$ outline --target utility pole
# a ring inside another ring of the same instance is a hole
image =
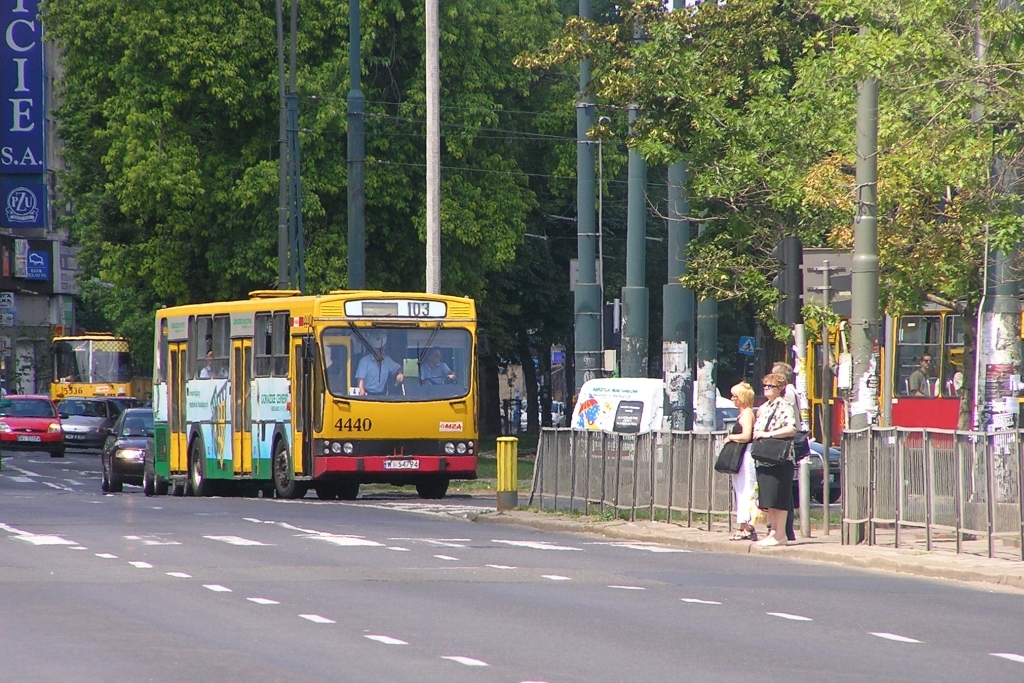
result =
[[[289,90],[286,98],[287,102],[289,152],[289,217],[290,287],[304,293],[305,287],[304,234],[302,216],[301,175],[301,162],[299,138],[299,121],[297,79],[297,38],[298,0],[291,0],[290,6]]]
[[[275,0],[278,58],[279,100],[279,196],[278,219],[278,289],[288,289],[289,279],[288,244],[289,240],[288,219],[288,159],[285,64],[284,49],[284,33],[282,0]]]
[[[349,0],[350,39],[349,54],[349,66],[350,88],[347,100],[347,172],[348,252],[348,289],[353,290],[365,289],[365,136],[364,99],[361,89],[360,0]]]
[[[621,346],[622,351],[621,376],[626,377],[647,377],[647,368],[649,322],[649,294],[645,285],[646,277],[645,259],[646,245],[646,201],[645,192],[647,171],[645,162],[640,152],[634,145],[628,150],[628,190],[626,286],[622,290],[623,308]],[[632,103],[629,107],[629,120],[631,132],[638,115],[638,106]]]
[[[663,289],[663,339],[662,362],[666,393],[664,414],[669,415],[670,429],[688,431],[693,428],[693,382],[695,321],[694,316],[695,301],[693,291],[683,286],[679,279],[687,272],[687,252],[690,236],[688,184],[689,172],[686,163],[681,161],[670,165],[668,171],[668,254],[667,282]],[[672,11],[684,9],[684,0],[673,0]]]
[[[853,393],[850,405],[850,429],[858,429],[874,424],[878,413],[878,396],[879,352],[878,341],[879,319],[879,273],[877,227],[877,142],[878,120],[878,80],[869,75],[858,84],[856,159],[856,215],[854,221],[854,252],[852,265],[851,346],[853,365]],[[860,31],[861,38],[866,37],[868,30],[863,26]]]
[[[574,352],[575,384],[573,394],[577,393],[584,382],[597,376],[597,371],[601,366],[600,331],[602,294],[596,278],[595,187],[595,170],[593,144],[588,135],[594,123],[594,106],[587,91],[590,79],[590,60],[585,58],[580,64],[579,92],[576,106],[577,120],[577,230],[578,272],[575,290],[574,310],[575,316]],[[579,0],[579,17],[585,21],[591,18],[591,0]]]
[[[717,390],[717,366],[718,310],[717,299],[707,298],[699,301],[697,305],[697,330],[695,408],[694,431],[712,432],[716,426]],[[699,223],[698,237],[706,231],[706,223]]]
[[[974,386],[975,428],[982,431],[1013,430],[1017,429],[1018,413],[1014,399],[1012,410],[1008,409],[1006,399],[1018,395],[1011,378],[1019,376],[1021,369],[1019,281],[1015,271],[1016,249],[1010,252],[990,247],[987,238],[983,277],[984,287],[977,320],[976,369]],[[1017,170],[1000,154],[994,153],[990,168],[990,182],[994,197],[1008,196],[1021,189]],[[985,66],[988,44],[978,19],[975,20],[974,54],[980,67]],[[972,120],[979,125],[984,123],[984,103],[978,101],[972,113]],[[1000,9],[1017,9],[1017,3],[1001,2]],[[1001,128],[1003,124],[995,124],[995,128]]]
[[[667,281],[663,288],[663,339],[662,362],[666,393],[665,415],[669,416],[671,430],[690,431],[693,427],[694,303],[694,294],[679,281],[687,271],[686,255],[690,234],[688,189],[688,169],[685,162],[678,162],[668,167],[668,258]]]
[[[441,264],[440,243],[441,237],[440,214],[440,111],[439,40],[439,15],[438,0],[425,0],[426,48],[426,107],[427,111],[426,132],[426,168],[427,180],[426,203],[426,292],[430,294],[439,294],[441,290],[441,279],[440,270]]]

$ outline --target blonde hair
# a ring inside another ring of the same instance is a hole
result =
[[[748,382],[744,381],[734,385],[731,389],[731,394],[737,398],[745,408],[752,408],[755,393],[751,385]]]
[[[788,383],[787,378],[780,373],[773,372],[766,375],[763,379],[763,383],[776,385],[780,393],[780,396],[783,395],[785,388]]]

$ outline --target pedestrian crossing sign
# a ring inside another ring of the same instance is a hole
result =
[[[754,337],[748,336],[740,336],[739,347],[738,353],[742,355],[753,356],[755,353],[755,341]]]

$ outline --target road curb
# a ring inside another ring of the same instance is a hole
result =
[[[734,542],[722,539],[683,537],[667,526],[666,531],[654,530],[645,525],[627,522],[600,522],[554,517],[523,511],[508,511],[476,515],[472,520],[478,523],[515,525],[546,531],[595,535],[618,540],[654,542],[700,551],[736,554],[753,554],[795,560],[819,562],[861,569],[878,570],[933,579],[939,579],[974,584],[981,589],[993,586],[1024,590],[1024,565],[1018,567],[1009,561],[974,557],[905,551],[873,546],[849,546],[811,541],[800,541],[786,548],[762,548],[747,542]],[[681,534],[715,534],[705,531],[675,527]]]

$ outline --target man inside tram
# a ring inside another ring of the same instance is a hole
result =
[[[910,396],[933,396],[930,378],[932,373],[932,356],[926,353],[920,359],[919,366],[910,376],[908,380],[908,388]]]

